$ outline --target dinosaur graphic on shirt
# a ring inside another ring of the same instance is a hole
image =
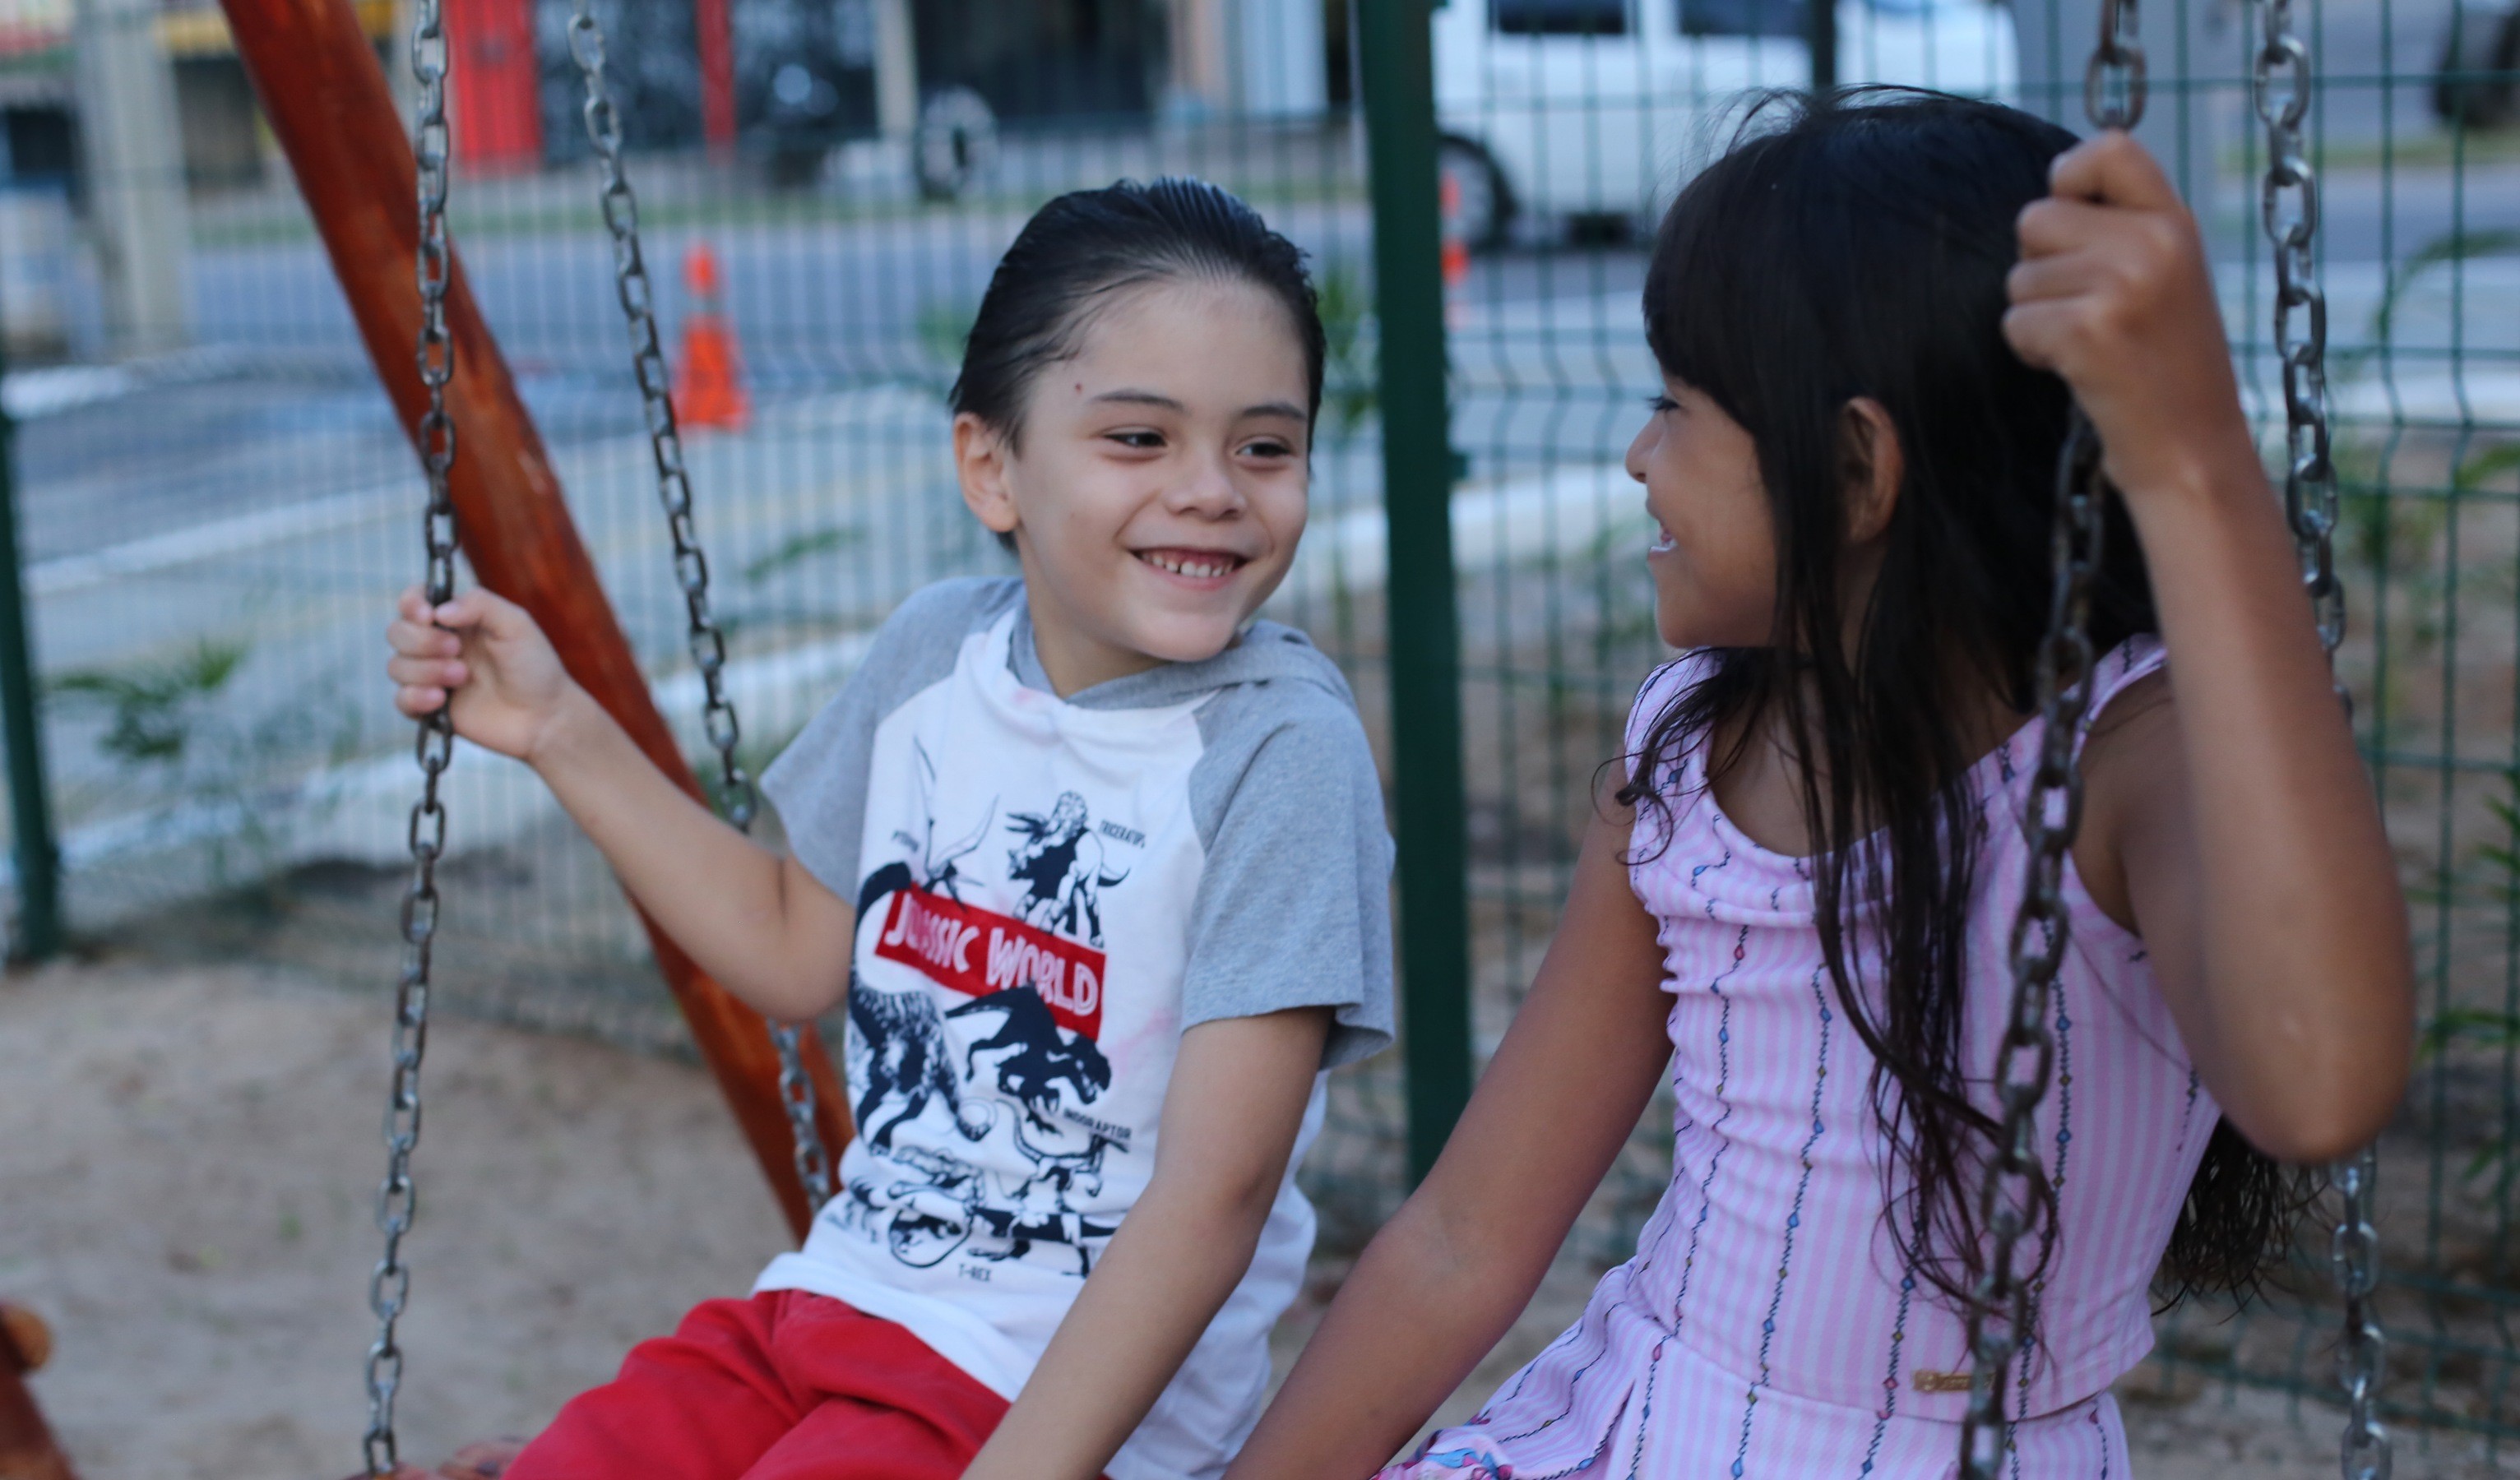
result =
[[[1091,1039],[1060,1027],[1037,989],[1028,984],[1000,990],[946,1011],[949,1020],[983,1012],[1003,1012],[1006,1017],[994,1035],[967,1046],[964,1074],[976,1077],[980,1054],[1011,1049],[1014,1051],[996,1062],[998,1090],[1023,1105],[1027,1118],[1044,1131],[1056,1128],[1050,1116],[1058,1107],[1062,1083],[1083,1103],[1091,1103],[1111,1082],[1110,1064]]]
[[[1004,814],[1019,843],[1008,851],[1003,884],[967,866],[1001,815],[992,798],[973,829],[940,837],[934,767],[922,747],[915,767],[921,821],[889,834],[901,851],[866,874],[858,890],[858,919],[882,921],[876,958],[910,965],[927,980],[903,991],[875,986],[853,966],[848,1004],[856,1116],[875,1163],[850,1177],[837,1217],[878,1236],[896,1261],[921,1270],[960,1257],[965,1275],[983,1279],[988,1266],[1012,1260],[1085,1277],[1117,1225],[1080,1210],[1102,1194],[1105,1154],[1128,1146],[1127,1133],[1077,1116],[1110,1088],[1114,1069],[1095,1040],[1103,943],[1101,891],[1126,879],[1129,871],[1108,865],[1083,795],[1061,790],[1047,811]],[[1010,1175],[1001,1156],[1009,1136],[1028,1174]],[[963,1143],[995,1147],[963,1155],[952,1148]]]
[[[1063,791],[1049,814],[1010,813],[1009,831],[1019,833],[1026,839],[1009,852],[1009,880],[1022,883],[1026,890],[1014,912],[1025,922],[1086,940],[1098,949],[1104,945],[1100,909],[1100,890],[1124,881],[1128,871],[1112,873],[1105,870],[1101,840],[1090,830],[1091,823],[1084,798],[1075,791]]]
[[[895,1131],[905,1122],[920,1118],[932,1100],[948,1109],[956,1129],[966,1141],[978,1141],[987,1133],[988,1119],[968,1113],[961,1098],[961,1077],[954,1065],[943,1020],[931,994],[922,989],[901,992],[873,989],[852,969],[847,1005],[850,1024],[864,1052],[853,1056],[852,1073],[862,1084],[854,1108],[856,1124],[865,1129],[872,1147],[890,1148]],[[878,1127],[873,1119],[886,1101],[898,1099],[900,1109]]]
[[[1052,1254],[1062,1263],[1072,1258],[1078,1278],[1090,1275],[1096,1250],[1117,1231],[1117,1224],[1091,1218],[1070,1205],[1070,1195],[1096,1195],[1102,1190],[1104,1151],[1118,1143],[1094,1133],[1082,1151],[1058,1151],[1031,1144],[1017,1129],[1016,1145],[1038,1170],[999,1195],[992,1195],[990,1177],[978,1167],[947,1154],[907,1147],[890,1158],[895,1169],[913,1174],[893,1181],[878,1198],[873,1185],[851,1186],[851,1217],[871,1222],[883,1207],[890,1210],[883,1228],[885,1245],[898,1261],[916,1268],[931,1268],[959,1251],[970,1259],[990,1263],[1027,1260],[1037,1252]]]

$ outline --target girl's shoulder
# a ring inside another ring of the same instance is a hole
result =
[[[1631,775],[1643,761],[1657,721],[1700,681],[1711,673],[1717,660],[1713,650],[1687,650],[1655,668],[1640,686],[1625,726],[1622,756],[1624,767]],[[1652,757],[1657,764],[1671,764],[1682,757],[1676,754]]]

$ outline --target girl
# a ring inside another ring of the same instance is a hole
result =
[[[1045,205],[1007,252],[981,304],[953,395],[955,458],[968,507],[1016,552],[1021,579],[947,581],[914,596],[880,630],[858,673],[763,778],[794,853],[774,856],[714,819],[659,773],[570,679],[521,609],[479,591],[429,611],[411,594],[390,633],[400,707],[417,716],[450,700],[460,735],[533,765],[611,862],[630,892],[716,979],[774,1019],[809,1020],[843,1003],[855,1138],[802,1250],[774,1259],[748,1299],[704,1302],[674,1334],[631,1351],[617,1379],[573,1401],[507,1471],[511,1480],[1083,1480],[1212,1477],[1256,1416],[1270,1372],[1266,1335],[1300,1282],[1314,1223],[1289,1170],[1322,1121],[1321,1071],[1389,1041],[1388,843],[1371,752],[1338,671],[1295,632],[1251,618],[1289,568],[1305,519],[1309,437],[1321,391],[1325,339],[1298,251],[1236,198],[1192,181],[1075,193]]]
[[[1664,386],[1626,459],[1659,529],[1649,554],[1661,636],[1686,654],[1648,680],[1634,705],[1620,785],[1583,845],[1562,925],[1531,992],[1432,1175],[1368,1249],[1233,1475],[1364,1476],[1423,1422],[1518,1314],[1669,1062],[1677,1100],[1673,1181],[1629,1262],[1602,1278],[1582,1320],[1461,1425],[1388,1476],[1946,1476],[1969,1381],[1960,1309],[1984,1254],[1975,1199],[1997,1108],[1988,1077],[2011,994],[2005,948],[2024,875],[2021,820],[2040,739],[2032,674],[2049,590],[2048,511],[2071,392],[2105,438],[2112,538],[2092,612],[2099,664],[2080,760],[2088,806],[2065,878],[2072,946],[2052,1003],[2057,1070],[2039,1121],[2048,1215],[2033,1245],[2040,1321],[2010,1386],[2021,1476],[2122,1475],[2125,1440],[2107,1388],[2149,1348],[2148,1287],[2242,1287],[2279,1248],[2288,1202],[2272,1161],[2334,1158],[2375,1134],[2401,1094],[2411,1041],[2406,921],[2390,854],[2241,411],[2195,226],[2152,159],[2122,134],[2084,143],[2020,112],[1951,98],[1853,99],[1750,140],[1686,189],[1658,234],[1642,301]]]

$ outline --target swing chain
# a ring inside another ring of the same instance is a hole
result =
[[[2006,952],[2013,989],[1995,1072],[2000,1129],[1980,1185],[1976,1220],[1986,1241],[1986,1262],[1971,1291],[1964,1326],[1972,1375],[1959,1437],[1962,1480],[1996,1480],[2011,1442],[2005,1408],[2013,1361],[2034,1338],[2039,1270],[2016,1271],[2019,1243],[2053,1207],[2037,1143],[2037,1117],[2053,1074],[2056,1047],[2049,1025],[2051,995],[2069,942],[2070,915],[2063,892],[2063,870],[2080,828],[2084,797],[2076,745],[2092,697],[2096,656],[2090,631],[2090,592],[2103,556],[2107,485],[2097,431],[2078,406],[2072,411],[2055,476],[2050,556],[2052,582],[2048,627],[2036,659],[2035,682],[2041,721],[2040,749],[2022,824],[2030,859]],[[2086,67],[2084,102],[2092,128],[2131,130],[2141,120],[2148,97],[2138,0],[2101,0],[2097,38]]]
[[[380,1327],[365,1364],[370,1414],[362,1448],[366,1471],[371,1477],[389,1477],[400,1463],[392,1417],[404,1362],[395,1327],[408,1300],[411,1275],[399,1249],[418,1209],[410,1164],[422,1128],[421,1069],[426,1047],[431,957],[440,904],[433,872],[446,843],[446,812],[439,794],[440,778],[452,759],[454,735],[447,704],[418,721],[414,747],[424,785],[409,817],[406,841],[414,869],[399,914],[405,953],[396,987],[391,1046],[392,1078],[383,1127],[388,1168],[377,1193],[376,1222],[384,1245],[371,1281],[370,1306]],[[444,395],[455,363],[444,306],[454,263],[445,215],[450,168],[450,138],[444,104],[449,56],[439,0],[420,0],[410,63],[419,88],[414,147],[418,215],[416,277],[423,313],[415,359],[428,401],[416,432],[429,492],[424,525],[427,600],[433,607],[454,598],[457,529],[448,484],[457,439]]]
[[[569,47],[584,84],[583,118],[600,162],[602,213],[610,238],[616,295],[623,312],[655,470],[658,494],[672,542],[674,571],[687,607],[689,651],[705,689],[704,729],[719,761],[719,803],[731,823],[746,830],[758,806],[754,784],[739,759],[740,726],[724,687],[726,642],[709,606],[709,570],[696,531],[691,486],[671,396],[670,379],[654,319],[652,291],[640,243],[636,198],[622,167],[622,124],[607,86],[605,37],[592,13],[592,0],[575,0],[568,32]]]
[[[2075,745],[2091,699],[2095,655],[2089,630],[2090,589],[2102,558],[2104,482],[2099,437],[2077,408],[2058,463],[2051,549],[2053,575],[2048,627],[2037,659],[2036,679],[2042,725],[2039,755],[2023,824],[2031,862],[2007,946],[2013,992],[1995,1076],[2002,1125],[1979,1190],[1978,1221],[1988,1241],[1987,1262],[1971,1292],[1965,1337],[1972,1358],[1971,1382],[1960,1437],[1964,1480],[1995,1480],[2010,1444],[2005,1403],[2010,1364],[2032,1337],[2036,1273],[2015,1270],[2017,1248],[2049,1202],[2037,1144],[2037,1113],[2049,1086],[2055,1055],[2049,1009],[2051,991],[2069,940],[2070,917],[2063,891],[2064,868],[2080,825],[2084,797]]]
[[[2279,359],[2286,429],[2284,503],[2321,645],[2332,666],[2346,624],[2345,595],[2333,562],[2332,538],[2340,496],[2332,459],[2324,359],[2327,332],[2326,304],[2316,276],[2314,248],[2319,218],[2319,188],[2304,145],[2303,126],[2312,99],[2312,65],[2308,46],[2293,26],[2292,0],[2261,0],[2262,35],[2251,77],[2256,111],[2266,129],[2269,160],[2261,198],[2261,222],[2272,248],[2275,287],[2272,341]],[[2386,1480],[2394,1463],[2388,1434],[2373,1411],[2385,1371],[2386,1340],[2371,1304],[2379,1279],[2380,1251],[2370,1210],[2378,1166],[2374,1147],[2329,1169],[2342,1205],[2331,1238],[2331,1262],[2343,1308],[2337,1361],[2350,1413],[2341,1441],[2340,1467],[2345,1480]],[[2351,700],[2340,683],[2339,699]]]
[[[2264,30],[2252,72],[2256,110],[2267,130],[2269,162],[2261,197],[2261,221],[2274,251],[2273,343],[2279,358],[2286,421],[2285,501],[2322,646],[2331,657],[2342,639],[2345,621],[2344,594],[2333,565],[2330,538],[2338,516],[2338,492],[2330,446],[2324,361],[2327,334],[2327,307],[2315,274],[2314,247],[2319,220],[2319,194],[2316,174],[2305,154],[2302,125],[2311,100],[2311,63],[2306,45],[2292,27],[2292,0],[2261,0]]]
[[[2146,56],[2139,37],[2139,0],[2101,0],[2099,37],[2086,67],[2084,97],[2087,114],[2094,128],[2134,130],[2143,115],[2147,88]]]
[[[759,807],[755,783],[740,760],[741,724],[725,686],[726,641],[709,605],[709,568],[696,529],[692,491],[653,308],[653,294],[639,236],[637,201],[623,166],[621,118],[606,83],[606,38],[589,0],[573,0],[567,42],[583,85],[582,115],[601,172],[600,203],[611,246],[616,295],[627,328],[634,370],[673,553],[674,573],[687,606],[687,649],[703,685],[703,731],[718,759],[717,804],[731,825],[747,833]],[[811,1209],[818,1212],[831,1195],[830,1158],[819,1134],[815,1086],[805,1068],[797,1028],[773,1021],[768,1028],[780,1061],[779,1094],[790,1127],[794,1164]]]

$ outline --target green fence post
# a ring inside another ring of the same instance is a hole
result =
[[[20,959],[39,962],[58,952],[62,934],[59,895],[59,862],[45,779],[36,683],[33,669],[17,529],[17,493],[13,421],[0,404],[0,745],[5,745],[15,865],[19,887],[19,919],[13,954]],[[5,353],[0,351],[0,380],[5,380]]]
[[[1410,1162],[1413,1183],[1429,1169],[1467,1099],[1471,1082],[1464,811],[1458,626],[1449,503],[1453,472],[1448,413],[1429,0],[1360,0],[1360,67],[1369,136],[1388,562],[1386,593]]]

